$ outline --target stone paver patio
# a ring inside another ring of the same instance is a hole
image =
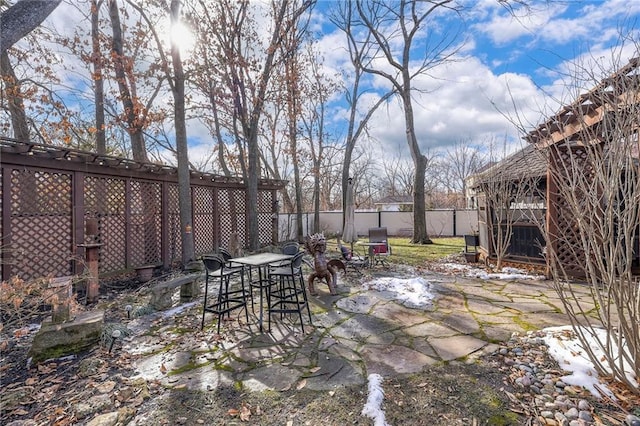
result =
[[[207,317],[208,327],[200,332],[201,301],[190,304],[184,311],[155,322],[162,324],[161,329],[148,333],[151,319],[143,317],[129,321],[128,327],[134,331],[121,348],[134,356],[137,374],[147,380],[159,380],[164,386],[211,390],[219,384],[241,383],[248,390],[285,390],[301,385],[314,390],[330,390],[338,386],[365,384],[368,374],[378,373],[384,376],[418,372],[435,363],[457,360],[469,362],[482,355],[496,350],[498,342],[507,340],[513,332],[525,332],[550,326],[565,325],[569,322],[562,313],[562,305],[548,281],[498,281],[463,278],[433,273],[419,273],[429,282],[436,297],[429,308],[410,308],[402,305],[388,294],[364,289],[359,284],[347,284],[356,278],[342,278],[338,296],[330,296],[325,285],[319,285],[320,296],[310,297],[314,326],[305,325],[306,334],[302,333],[296,316],[284,319],[274,318],[271,333],[259,333],[257,324],[244,324],[244,313],[236,314],[232,321],[225,321],[222,341],[216,335],[214,317]],[[384,275],[409,278],[412,270],[400,267],[393,271],[373,271],[376,276]],[[373,277],[365,275],[364,281]]]

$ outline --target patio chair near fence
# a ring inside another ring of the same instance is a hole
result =
[[[225,266],[226,262],[222,256],[217,254],[201,256],[205,267],[205,287],[201,328],[204,328],[206,312],[217,314],[217,331],[219,335],[222,321],[225,314],[230,318],[230,314],[233,310],[240,309],[244,309],[247,323],[249,321],[247,309],[247,299],[249,296],[248,292],[245,288],[244,275],[242,268],[231,268],[227,269]],[[241,282],[239,287],[230,280],[235,276],[239,276]],[[210,299],[210,296],[215,298],[213,304]],[[217,296],[214,289],[217,285]]]
[[[363,275],[361,269],[369,264],[369,257],[361,255],[354,250],[342,245],[340,238],[338,238],[337,241],[339,250],[346,269],[350,268],[357,272],[359,275]]]
[[[369,228],[369,243],[380,243],[370,247],[370,253],[372,256],[373,265],[379,264],[386,267],[388,266],[387,261],[388,258],[392,253],[391,247],[388,242],[387,227],[378,227],[376,228]]]

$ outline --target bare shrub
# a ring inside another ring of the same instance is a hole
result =
[[[549,160],[547,220],[543,228],[546,233],[548,264],[555,288],[586,353],[601,374],[611,375],[637,393],[640,376],[640,283],[634,274],[639,266],[640,204],[640,180],[638,127],[640,114],[639,95],[640,75],[638,71],[640,62],[636,59],[612,75],[593,63],[580,68],[580,74],[598,81],[600,75],[610,75],[572,104],[564,108],[530,135],[531,140],[547,152]],[[576,297],[577,286],[584,286],[586,282],[592,298],[586,300]],[[608,332],[600,337],[594,330],[602,325]],[[598,346],[606,354],[601,359],[594,354]]]
[[[6,329],[20,328],[41,317],[50,310],[56,309],[61,302],[67,303],[72,311],[77,310],[78,304],[74,295],[63,301],[60,296],[60,289],[50,286],[52,278],[42,278],[26,281],[16,276],[6,281],[0,282],[0,332]]]

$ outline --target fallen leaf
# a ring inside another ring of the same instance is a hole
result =
[[[28,378],[25,382],[26,385],[29,386],[33,385],[37,383],[38,383],[38,379],[36,378]]]
[[[160,369],[161,373],[166,374],[167,370],[167,369],[164,363],[162,363],[160,367]]]
[[[335,391],[331,390],[333,391],[329,391],[329,396],[333,397],[335,395]]]
[[[304,380],[300,381],[296,387],[297,390],[301,390],[302,389],[306,386],[307,382],[306,379],[302,379]]]
[[[424,382],[421,383],[416,386],[419,388],[420,388],[424,387],[428,385],[428,383]]]
[[[310,370],[311,373],[314,373],[320,370],[322,368],[318,366],[319,367],[315,367],[311,369]]]
[[[37,368],[38,368],[38,373],[43,374],[49,374],[55,371],[55,366],[49,365],[45,365],[39,364]]]
[[[227,413],[228,415],[236,417],[234,416],[236,416],[240,413],[239,410],[235,409],[229,409]]]
[[[13,411],[10,414],[14,416],[23,416],[28,414],[28,411],[27,411],[23,409],[17,409]]]
[[[128,404],[134,407],[139,407],[144,401],[143,397],[142,396],[138,396],[138,397],[132,399],[128,401]]]
[[[14,336],[17,338],[25,336],[29,334],[29,329],[25,327],[24,328],[18,329],[14,331]]]
[[[251,414],[251,410],[245,405],[243,405],[240,412],[240,417],[241,421],[249,421],[250,418],[252,413]]]
[[[108,393],[109,393],[115,388],[116,384],[114,381],[107,381],[96,385],[95,387],[98,392],[103,394]]]

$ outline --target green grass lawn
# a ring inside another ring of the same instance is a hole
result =
[[[389,243],[392,248],[392,256],[393,262],[406,264],[414,266],[423,264],[426,261],[434,261],[445,257],[451,254],[461,253],[464,249],[464,238],[460,237],[432,238],[433,244],[426,245],[414,244],[410,243],[410,238],[407,237],[389,238]]]
[[[460,237],[444,237],[442,238],[432,237],[433,244],[428,245],[410,244],[410,237],[390,237],[389,242],[392,248],[392,255],[390,260],[395,263],[412,265],[413,266],[422,265],[426,261],[434,261],[446,257],[447,255],[461,253],[464,249],[464,238]],[[362,255],[366,255],[366,247],[360,246],[356,243],[354,246],[355,251]],[[330,250],[337,250],[337,245],[329,243]],[[360,241],[367,241],[367,238],[361,238]]]

